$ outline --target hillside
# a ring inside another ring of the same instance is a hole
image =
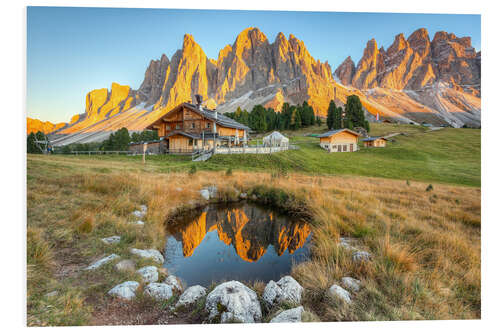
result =
[[[407,132],[409,136],[398,136],[387,148],[362,150],[354,153],[329,154],[319,149],[313,138],[301,136],[292,139],[302,150],[270,155],[245,155],[217,156],[205,163],[196,163],[197,170],[193,171],[190,158],[178,156],[148,156],[144,166],[140,156],[100,156],[28,155],[27,160],[27,318],[28,326],[63,325],[110,325],[200,323],[206,320],[202,308],[172,311],[164,304],[176,304],[177,294],[168,303],[144,297],[140,287],[137,299],[127,302],[118,301],[105,294],[114,286],[125,281],[139,279],[135,271],[121,272],[108,263],[95,272],[83,270],[90,264],[111,253],[133,260],[141,267],[157,263],[130,255],[130,248],[164,250],[167,234],[166,221],[178,208],[184,211],[205,203],[198,190],[210,185],[217,186],[217,201],[237,200],[239,191],[281,202],[300,205],[313,213],[311,259],[293,266],[291,274],[304,288],[302,304],[310,315],[306,321],[339,321],[476,319],[481,317],[481,198],[480,179],[480,131],[471,129],[445,129],[429,132],[424,127],[405,125],[385,125],[373,129],[374,134],[389,131]],[[361,281],[363,287],[354,294],[352,306],[341,306],[325,297],[325,290],[344,276],[353,276]],[[352,239],[356,247],[371,252],[373,259],[362,264],[354,262],[351,253],[341,246],[340,237]],[[148,205],[144,225],[135,225],[132,213],[142,205]],[[243,281],[262,299],[264,283]],[[104,244],[101,238],[121,234],[121,241],[113,245]],[[264,312],[266,323],[280,308]],[[433,183],[433,191],[427,191],[428,183]]]
[[[164,54],[157,60],[151,60],[146,70],[142,84],[136,89],[113,82],[110,90],[105,88],[93,90],[87,94],[84,113],[74,116],[66,127],[58,132],[60,138],[53,143],[60,145],[76,142],[87,142],[100,140],[121,127],[126,127],[130,130],[141,130],[161,113],[183,102],[192,100],[195,93],[203,96],[206,106],[222,112],[235,111],[238,106],[248,110],[258,103],[279,110],[284,102],[295,104],[307,101],[319,116],[326,116],[329,101],[333,99],[340,105],[345,104],[347,96],[354,94],[359,96],[367,113],[405,123],[415,123],[449,124],[456,128],[465,125],[480,127],[481,102],[480,71],[481,53],[474,50],[468,37],[457,38],[453,33],[437,32],[431,42],[425,29],[416,30],[407,40],[401,33],[396,36],[394,42],[386,51],[372,39],[368,42],[362,57],[356,67],[349,56],[336,70],[334,75],[328,62],[323,63],[309,53],[304,42],[292,35],[287,38],[280,32],[272,43],[258,28],[247,28],[239,34],[233,44],[228,45],[221,50],[217,59],[209,59],[191,35],[185,34],[182,47],[170,59]]]

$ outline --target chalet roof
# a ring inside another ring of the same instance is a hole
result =
[[[194,111],[200,113],[205,117],[216,122],[216,123],[225,127],[233,128],[238,129],[250,130],[250,128],[220,113],[215,110],[210,110],[203,107],[199,108],[191,103],[183,103],[185,106]]]
[[[150,128],[154,124],[160,119],[171,112],[178,109],[179,107],[183,106],[191,110],[200,114],[204,117],[213,121],[217,124],[225,127],[250,131],[250,128],[220,113],[215,110],[210,110],[203,107],[198,108],[196,105],[189,103],[182,103],[165,113],[160,115],[156,120],[145,128]]]
[[[331,136],[345,131],[350,133],[351,134],[358,136],[360,136],[360,134],[352,130],[344,128],[345,129],[342,129],[332,130],[319,135],[316,137],[322,138],[326,137],[330,137]]]
[[[362,141],[374,141],[378,139],[382,139],[386,141],[389,141],[384,137],[378,136],[380,137],[370,137],[362,139]]]
[[[201,138],[201,136],[197,134],[192,133],[188,133],[180,130],[176,130],[174,131],[173,131],[164,136],[163,138],[167,138],[176,135],[180,135],[193,139],[197,139]]]

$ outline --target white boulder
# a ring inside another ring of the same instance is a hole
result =
[[[140,256],[140,257],[152,259],[157,262],[161,264],[165,261],[163,256],[158,250],[154,249],[149,249],[145,250],[132,248],[130,251],[133,254]]]
[[[229,281],[219,285],[211,292],[207,296],[205,308],[209,313],[209,319],[213,320],[216,316],[220,315],[220,319],[221,323],[233,321],[237,321],[245,323],[253,323],[261,321],[262,315],[260,304],[257,295],[254,291],[237,281]]]
[[[135,271],[136,266],[134,261],[129,259],[124,259],[126,260],[122,260],[115,265],[115,268],[120,271]]]
[[[302,320],[302,314],[304,310],[302,306],[301,306],[294,308],[283,311],[273,318],[270,322],[273,323],[280,323],[297,322],[301,322]]]
[[[139,287],[139,283],[135,281],[127,281],[123,283],[116,286],[109,291],[108,292],[109,295],[117,297],[128,300],[135,298],[135,293],[138,287]]]
[[[353,278],[351,277],[343,277],[341,280],[342,285],[346,288],[350,289],[352,291],[356,292],[360,290],[361,286],[361,281]]]
[[[263,298],[267,306],[271,307],[272,306],[279,303],[286,302],[294,304],[300,304],[303,288],[297,281],[290,276],[283,276],[277,283],[272,280],[267,284],[264,290],[263,294]]]
[[[119,243],[121,239],[121,237],[119,236],[111,236],[109,237],[100,239],[103,240],[101,241],[109,245]]]
[[[147,283],[152,282],[157,282],[159,276],[157,267],[153,266],[147,266],[137,270],[137,273],[141,275],[143,281]]]
[[[209,200],[210,198],[210,194],[208,190],[204,189],[203,189],[199,191],[201,196],[206,200]]]
[[[180,293],[182,293],[183,289],[183,287],[181,283],[177,277],[173,275],[169,275],[165,280],[163,283],[170,285],[174,291],[176,291]]]
[[[346,290],[339,286],[335,284],[329,288],[328,293],[331,297],[340,299],[345,302],[349,304],[351,303],[350,293]]]
[[[119,258],[119,256],[115,254],[112,254],[99,260],[86,267],[85,270],[94,270],[109,262],[118,258]]]
[[[206,295],[206,288],[203,287],[199,285],[195,285],[190,287],[186,289],[182,295],[180,297],[176,305],[176,307],[183,306],[189,306],[197,302],[198,300]]]
[[[147,206],[145,205],[141,205],[140,208],[141,211],[145,214],[147,211]]]
[[[167,300],[173,296],[172,286],[163,283],[159,283],[153,282],[147,285],[144,290],[144,293],[149,296],[154,298],[157,300]]]
[[[145,212],[144,212],[140,210],[134,210],[136,211],[132,212],[133,215],[138,218],[141,218],[145,216]]]
[[[368,252],[364,251],[356,251],[353,255],[352,257],[354,262],[360,262],[367,261],[371,260],[372,255]]]

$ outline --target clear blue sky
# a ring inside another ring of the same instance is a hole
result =
[[[389,47],[397,33],[403,33],[407,37],[415,30],[422,27],[427,28],[431,39],[436,31],[442,30],[455,33],[458,37],[471,36],[473,46],[479,51],[481,47],[480,15],[402,14],[374,13],[243,11],[97,8],[55,7],[28,7],[27,27],[27,112],[29,117],[56,122],[68,121],[72,115],[84,112],[86,93],[96,88],[110,87],[112,82],[129,85],[134,89],[139,88],[150,60],[157,59],[164,53],[170,58],[176,50],[182,47],[183,34],[190,33],[210,58],[217,58],[219,50],[227,44],[232,44],[239,32],[248,27],[258,27],[272,43],[280,30],[287,36],[291,34],[304,41],[312,56],[323,61],[328,60],[333,70],[349,55],[357,62],[361,57],[366,43],[370,38],[375,38],[379,46]]]

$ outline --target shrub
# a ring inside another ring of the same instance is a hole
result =
[[[430,183],[426,189],[427,193],[428,192],[433,190],[433,185],[431,184]]]
[[[226,176],[232,176],[233,172],[232,173],[232,168],[228,168],[226,172]]]
[[[197,168],[196,165],[192,165],[188,172],[191,176],[192,175],[196,173],[197,172]]]

